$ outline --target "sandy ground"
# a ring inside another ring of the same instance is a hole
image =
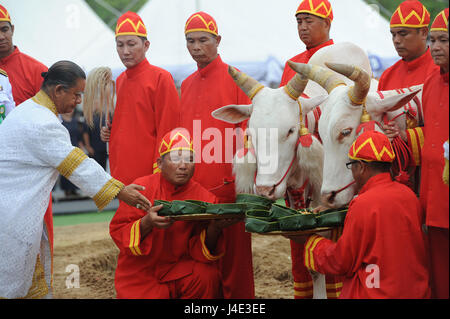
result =
[[[75,298],[104,299],[115,298],[114,281],[114,274],[118,252],[117,248],[109,236],[108,223],[96,223],[55,227],[54,260],[54,298],[69,299]],[[291,271],[290,246],[286,238],[279,236],[266,236],[252,234],[252,241],[256,297],[266,299],[293,299],[293,283]],[[74,273],[70,265],[78,265],[80,277],[80,288],[66,288],[66,281],[70,281],[70,275]]]

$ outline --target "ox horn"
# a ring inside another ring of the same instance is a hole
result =
[[[326,66],[335,71],[347,77],[356,83],[349,91],[348,94],[352,104],[356,105],[360,105],[364,104],[366,98],[370,88],[371,78],[367,72],[360,68],[355,66],[343,64],[333,63],[325,63]]]
[[[346,85],[345,82],[340,79],[338,75],[325,68],[315,65],[305,64],[301,63],[297,63],[290,61],[288,61],[289,66],[298,73],[303,75],[319,84],[330,94],[333,89],[340,85]]]
[[[231,76],[235,82],[244,92],[252,101],[254,97],[262,88],[263,90],[264,86],[256,80],[244,73],[237,70],[234,67],[230,66],[228,68],[228,72]]]
[[[293,99],[296,100],[300,97],[306,87],[307,84],[309,79],[305,76],[302,74],[297,73],[284,87],[285,92]],[[288,63],[290,62],[292,61],[288,61]]]

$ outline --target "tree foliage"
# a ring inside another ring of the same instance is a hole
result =
[[[404,0],[365,0],[367,3],[372,4],[380,5],[386,9],[386,11],[380,9],[380,14],[382,14],[385,18],[389,20],[397,8]],[[425,6],[430,13],[431,17],[431,24],[434,20],[434,19],[441,11],[449,6],[448,0],[420,0]]]
[[[100,0],[102,1],[94,0],[84,0],[110,28],[114,31],[116,22],[118,17],[119,17],[118,13],[122,14],[127,11],[131,11],[138,12],[147,2],[152,0],[138,0],[134,1],[128,0]],[[116,12],[112,12],[108,5],[118,11]],[[106,2],[106,6],[101,4]]]

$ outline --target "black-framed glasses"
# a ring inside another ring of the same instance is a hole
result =
[[[347,169],[351,169],[351,165],[358,162],[359,161],[351,161],[345,164],[347,168]]]

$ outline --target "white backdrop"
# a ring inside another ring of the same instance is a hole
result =
[[[84,0],[0,0],[1,4],[9,11],[15,30],[13,38],[13,43],[18,46],[21,51],[33,57],[48,66],[60,60],[70,60],[78,64],[87,70],[100,65],[108,65],[112,67],[121,67],[121,62],[117,55],[115,48],[114,34],[85,2]]]

